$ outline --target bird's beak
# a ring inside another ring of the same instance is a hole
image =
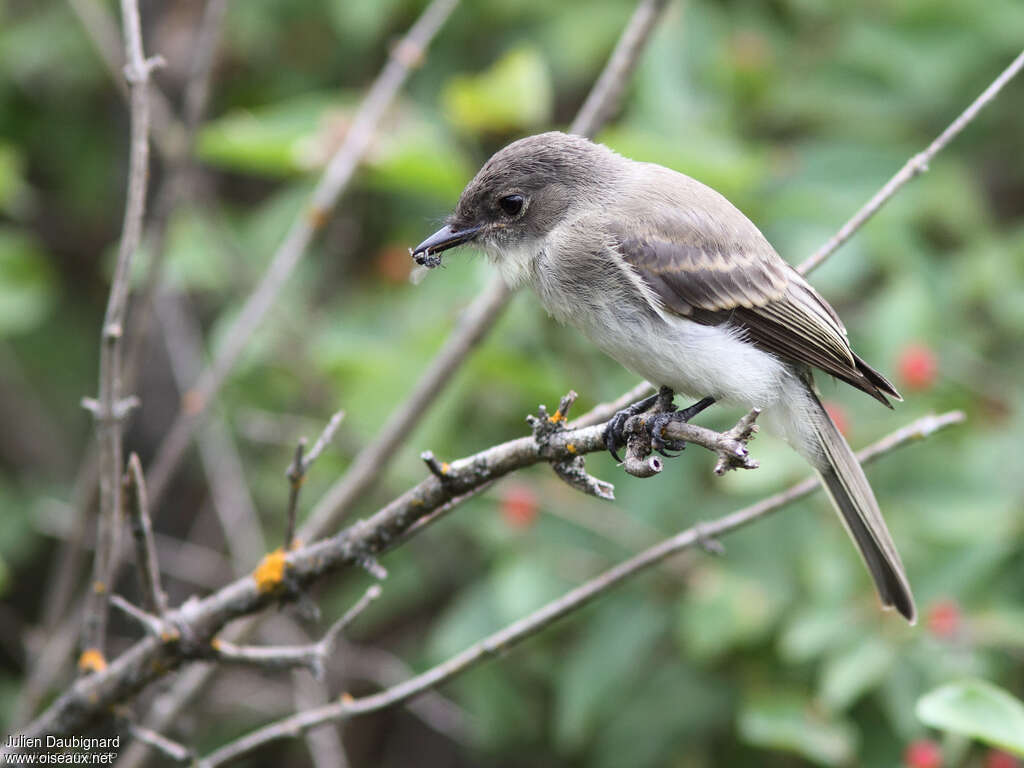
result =
[[[445,226],[419,244],[411,253],[417,264],[429,267],[437,267],[440,263],[440,257],[436,255],[444,251],[462,244],[473,238],[480,229],[479,225],[460,230],[455,230],[449,226]]]

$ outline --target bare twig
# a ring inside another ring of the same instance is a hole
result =
[[[803,274],[807,274],[822,263],[841,246],[887,202],[903,186],[912,179],[928,170],[929,162],[958,135],[1024,66],[1024,52],[1022,52],[924,151],[910,158],[904,166],[832,237],[813,254],[796,268]]]
[[[97,424],[99,452],[100,510],[93,576],[83,626],[82,647],[93,659],[102,657],[106,634],[107,602],[106,598],[116,561],[121,513],[121,477],[123,468],[122,421],[130,407],[122,392],[122,344],[129,289],[129,276],[132,259],[138,249],[145,210],[149,155],[149,107],[148,84],[151,70],[162,62],[157,58],[148,59],[144,56],[138,7],[135,0],[121,0],[126,60],[125,74],[131,94],[131,143],[127,200],[118,257],[103,324],[100,344],[99,395],[92,407]]]
[[[569,133],[592,137],[600,130],[619,106],[623,90],[630,79],[651,34],[669,0],[649,0],[640,3],[616,46],[609,61],[576,116],[569,129]]]
[[[351,644],[342,638],[339,655],[347,678],[374,682],[380,687],[390,687],[414,675],[414,670],[398,656],[381,648]],[[406,703],[408,710],[432,729],[466,745],[471,741],[471,715],[450,699],[435,691],[426,691],[423,695]]]
[[[543,446],[531,436],[501,444],[452,463],[445,483],[431,475],[367,519],[354,525],[337,536],[309,544],[277,557],[277,568],[264,570],[262,578],[244,577],[199,600],[189,601],[167,614],[166,621],[192,639],[191,645],[207,643],[228,621],[257,612],[277,600],[286,588],[286,583],[304,587],[343,567],[355,567],[395,546],[414,525],[454,499],[511,472],[536,463],[564,461],[580,453],[604,450],[601,425],[552,434]],[[155,678],[177,667],[187,658],[181,644],[164,642],[149,636],[137,642],[101,671],[77,681],[21,732],[27,737],[75,731],[99,714],[137,692]],[[875,454],[927,436],[944,427],[962,421],[963,413],[953,413],[922,418],[885,439]],[[400,701],[464,668],[465,657],[459,657],[459,665],[449,672],[437,671],[388,694],[388,698],[360,700],[378,707]],[[703,542],[777,508],[770,500],[765,511],[737,513],[690,535]],[[810,492],[817,484],[807,480],[797,495]],[[616,580],[650,564],[645,560]],[[669,548],[660,558],[677,550]],[[487,647],[498,648],[492,639]],[[555,612],[547,621],[563,614]],[[605,589],[617,581],[612,578]]]
[[[286,551],[292,548],[295,535],[295,526],[299,493],[305,478],[304,463],[304,453],[307,440],[303,437],[298,440],[292,462],[286,471],[286,475],[289,481],[289,496],[286,517],[287,521],[284,547]]]
[[[117,594],[111,594],[109,598],[111,604],[138,623],[147,633],[160,638],[166,631],[168,627],[161,617],[149,613],[137,607]],[[177,634],[172,631],[172,635]]]
[[[469,354],[493,326],[512,294],[498,278],[491,282],[466,310],[452,333],[404,401],[394,410],[378,433],[356,456],[344,476],[334,483],[315,506],[300,534],[303,539],[311,540],[325,534],[339,522],[355,500],[368,490],[379,478],[399,446],[423,417],[438,395]]]
[[[192,764],[195,758],[194,752],[187,747],[137,723],[129,721],[128,726],[129,732],[134,739],[151,747],[175,762],[185,764]]]
[[[304,455],[306,443],[305,438],[301,438],[298,442],[293,460],[286,473],[290,483],[287,513],[287,526],[285,540],[285,550],[291,549],[294,544],[296,516],[299,493],[304,482],[306,473],[332,439],[344,416],[344,411],[339,411],[334,414],[308,454]]]
[[[816,478],[809,478],[787,490],[709,523],[701,523],[662,541],[591,579],[525,617],[496,632],[442,663],[414,677],[377,693],[357,698],[344,697],[325,706],[296,714],[256,730],[220,748],[199,762],[201,768],[216,768],[234,760],[271,741],[295,737],[316,726],[378,711],[402,702],[452,679],[473,666],[503,653],[520,642],[536,634],[560,618],[578,609],[625,581],[680,552],[706,543],[749,524],[810,493],[820,485]],[[940,429],[963,420],[963,413],[952,412],[938,416],[925,417],[895,432],[857,455],[862,462],[867,462],[907,442],[922,439]]]
[[[324,535],[341,521],[354,502],[378,480],[397,449],[412,429],[425,415],[445,386],[494,325],[512,295],[500,277],[494,277],[467,309],[445,343],[404,401],[395,409],[375,438],[359,452],[346,474],[330,488],[313,510],[301,535],[308,540]],[[667,0],[641,0],[629,21],[606,65],[569,130],[573,133],[592,136],[605,124],[634,69]]]
[[[214,658],[228,662],[253,666],[268,670],[290,669],[296,667],[307,667],[317,680],[323,679],[325,661],[333,655],[339,634],[381,594],[381,587],[376,584],[370,586],[359,600],[331,626],[319,642],[302,646],[242,646],[216,638],[211,642]]]
[[[130,89],[123,78],[125,62],[124,52],[120,41],[116,20],[103,4],[95,0],[67,0],[70,6],[82,25],[114,83],[126,101],[130,101]],[[149,100],[153,119],[153,133],[157,146],[163,154],[170,156],[178,154],[184,143],[184,128],[175,118],[173,109],[164,94],[155,87],[151,87]]]
[[[301,260],[314,236],[324,225],[340,194],[346,188],[372,141],[378,124],[414,66],[420,62],[424,52],[459,0],[433,0],[400,43],[395,47],[389,60],[362,103],[341,145],[331,158],[304,211],[296,220],[276,252],[260,283],[248,298],[212,362],[200,375],[187,398],[188,407],[180,410],[151,465],[148,480],[152,503],[156,505],[185,452],[202,415],[220,390],[252,336],[277,298],[292,272]]]
[[[141,463],[136,453],[132,453],[129,458],[127,470],[124,477],[125,500],[129,511],[139,576],[146,606],[156,617],[162,617],[167,610],[167,599],[161,584],[158,563]]]

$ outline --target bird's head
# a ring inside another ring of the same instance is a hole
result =
[[[464,189],[453,214],[449,216],[444,227],[417,246],[411,253],[418,264],[430,267],[440,265],[440,252],[467,243],[477,243],[496,264],[513,254],[536,252],[538,243],[578,206],[606,194],[614,176],[611,171],[612,159],[616,157],[611,151],[582,137],[550,132],[521,139],[500,150],[491,157]]]

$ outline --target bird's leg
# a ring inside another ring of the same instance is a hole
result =
[[[662,436],[662,431],[670,422],[681,422],[686,423],[715,402],[714,397],[706,397],[694,404],[682,410],[676,410],[672,402],[672,391],[664,387],[657,397],[662,398],[667,390],[668,398],[666,403],[650,418],[649,425],[651,440],[651,447],[665,457],[673,457],[667,451],[682,451],[685,447],[685,442],[677,440],[665,440]]]
[[[668,391],[671,402],[671,391],[666,387],[662,387],[658,394],[652,395],[617,412],[607,423],[603,435],[606,447],[616,462],[623,462],[617,452],[618,448],[623,447],[626,442],[624,434],[625,425],[630,418],[645,412],[658,403],[664,392]]]

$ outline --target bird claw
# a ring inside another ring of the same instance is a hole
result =
[[[625,428],[629,419],[650,409],[658,400],[658,395],[653,395],[617,412],[607,423],[603,435],[606,448],[617,463],[621,464],[623,460],[618,453],[619,449],[626,446]]]
[[[625,443],[624,429],[626,421],[632,416],[624,410],[616,413],[607,423],[603,435],[605,445],[611,455],[617,463],[622,463],[622,459],[618,454],[618,448],[623,447]]]
[[[674,458],[680,455],[687,445],[684,441],[671,439],[665,440],[662,436],[662,429],[673,421],[688,421],[685,412],[671,411],[655,414],[648,423],[650,432],[651,448],[666,458]],[[670,454],[669,451],[676,451]]]

